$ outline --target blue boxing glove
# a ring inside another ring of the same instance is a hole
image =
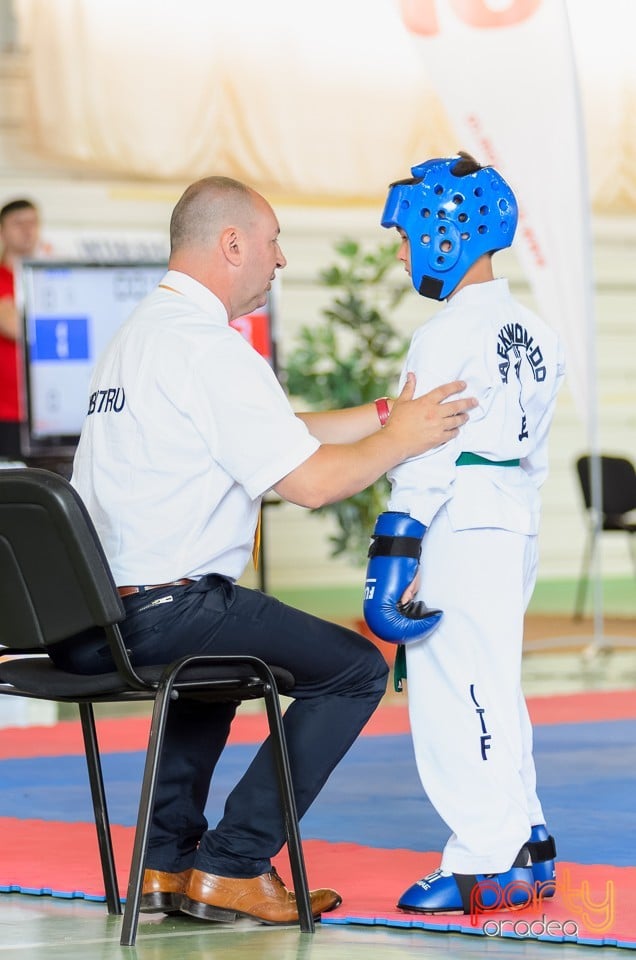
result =
[[[386,641],[399,644],[411,642],[425,638],[438,624],[443,614],[442,610],[430,609],[421,600],[403,603],[399,600],[417,575],[421,551],[421,542],[427,527],[406,513],[398,512],[384,512],[378,516],[369,550],[363,610],[366,623],[377,636]]]

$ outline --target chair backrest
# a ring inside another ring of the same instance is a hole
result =
[[[605,515],[620,516],[636,508],[636,470],[632,462],[627,458],[605,455],[601,455],[602,511]],[[588,455],[578,457],[576,464],[585,506],[589,510],[592,505],[591,480],[590,470],[592,458]]]
[[[125,612],[102,548],[91,520],[79,496],[70,483],[57,474],[37,468],[18,468],[0,471],[0,643],[14,649],[29,649],[46,646],[92,627],[104,627],[124,620]]]

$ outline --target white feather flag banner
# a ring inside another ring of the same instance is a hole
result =
[[[595,379],[591,215],[587,177],[586,150],[574,57],[565,0],[400,0],[403,20],[425,64],[462,147],[483,164],[493,164],[512,186],[519,202],[520,216],[514,249],[531,285],[540,314],[560,332],[566,347],[569,386],[580,414],[593,434],[596,408]]]

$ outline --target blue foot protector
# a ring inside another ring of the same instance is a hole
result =
[[[549,833],[544,824],[533,825],[527,846],[530,852],[532,863],[532,870],[538,896],[544,899],[554,897],[556,890],[556,868],[555,864],[556,852],[556,847],[554,839]]]
[[[509,870],[498,874],[488,874],[466,875],[460,874],[444,875],[438,870],[413,884],[400,898],[396,908],[407,912],[431,914],[471,914],[489,910],[523,906],[532,901],[534,880],[531,866],[522,866],[517,864],[528,864],[528,849],[524,847]]]

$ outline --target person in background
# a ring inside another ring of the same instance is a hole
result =
[[[392,488],[387,511],[379,516],[370,549],[364,610],[367,622],[379,637],[401,644],[405,653],[410,721],[418,771],[428,798],[451,831],[437,871],[417,881],[399,897],[398,908],[415,913],[471,913],[498,900],[508,906],[555,895],[555,843],[548,833],[537,792],[530,720],[520,682],[524,615],[536,581],[541,504],[540,491],[548,472],[548,438],[558,392],[564,380],[564,351],[556,331],[512,297],[507,279],[493,276],[492,254],[512,244],[518,217],[516,199],[508,184],[492,166],[483,167],[466,153],[454,157],[430,160],[412,168],[412,177],[391,184],[381,222],[383,227],[396,229],[402,242],[397,253],[419,295],[446,303],[414,333],[403,370],[415,372],[420,392],[441,378],[463,378],[478,402],[461,434],[440,446],[388,470]]]
[[[38,209],[34,203],[27,199],[15,199],[5,204],[0,210],[0,458],[19,459],[20,451],[21,392],[19,377],[19,357],[18,353],[19,321],[15,298],[15,269],[20,260],[34,256],[37,252],[40,239],[40,218]]]
[[[295,414],[270,365],[229,322],[264,305],[277,271],[285,267],[276,214],[264,197],[238,180],[212,176],[189,185],[171,214],[169,272],[131,315],[100,358],[91,383],[87,414],[74,461],[72,481],[93,519],[126,609],[122,630],[134,664],[168,663],[185,654],[251,654],[288,670],[296,679],[284,720],[299,816],[305,813],[386,692],[388,666],[375,646],[356,632],[280,603],[276,598],[238,584],[255,546],[262,495],[273,488],[285,501],[312,508],[347,497],[371,484],[398,462],[457,436],[473,400],[448,398],[464,390],[464,382],[451,383],[413,401],[414,381],[410,376],[396,401],[331,412]],[[211,922],[247,916],[271,925],[298,921],[296,901],[271,864],[285,839],[270,744],[266,741],[227,799],[222,820],[211,829],[203,815],[212,775],[228,736],[236,706],[183,699],[171,704],[150,834],[141,910],[181,911]],[[59,666],[78,672],[114,669],[101,637],[50,649]],[[315,917],[342,902],[336,890],[322,889],[310,893]]]

